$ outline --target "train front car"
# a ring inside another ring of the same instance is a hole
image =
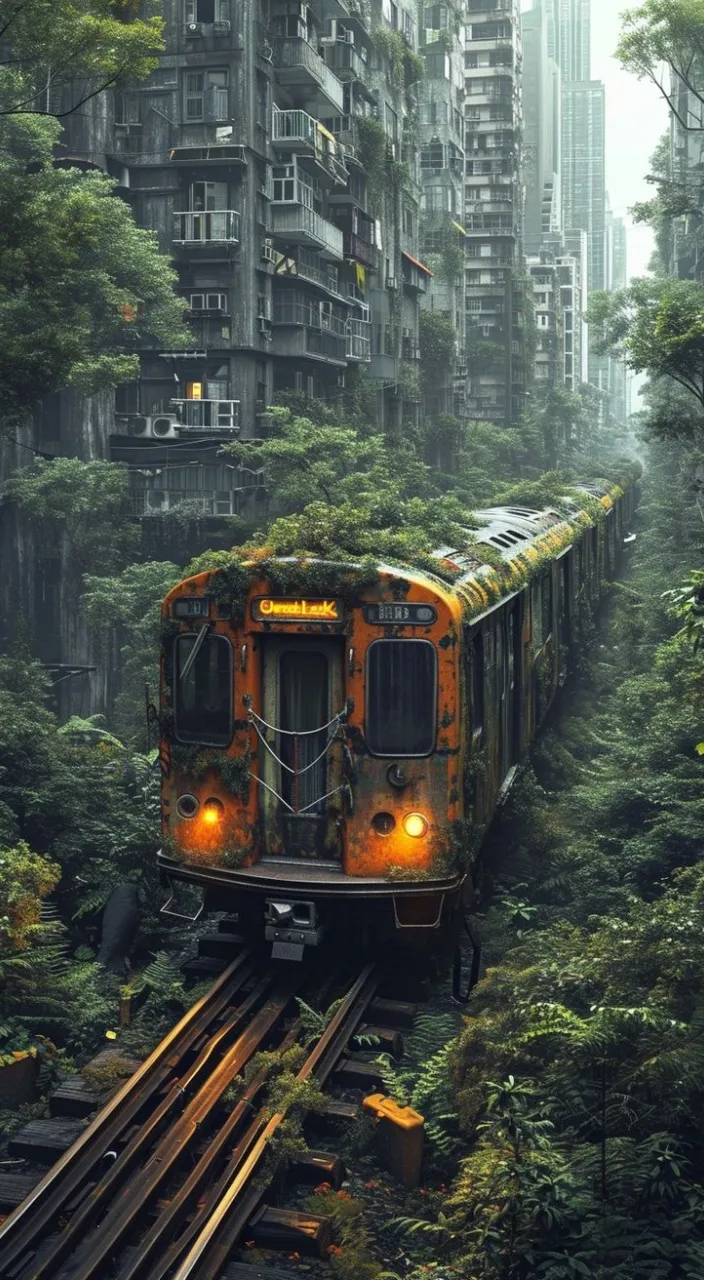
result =
[[[162,693],[163,846],[158,859],[165,878],[203,886],[206,909],[235,911],[246,934],[271,940],[275,957],[297,959],[326,934],[347,935],[358,949],[387,938],[423,945],[430,936],[450,939],[463,881],[449,866],[452,822],[461,817],[460,603],[440,580],[381,566],[372,573],[338,565],[276,563],[203,573],[176,586],[165,600]]]

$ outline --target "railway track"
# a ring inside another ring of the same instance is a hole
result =
[[[0,1228],[0,1275],[3,1280],[104,1280],[219,1280],[238,1243],[260,1206],[267,1190],[266,1156],[285,1116],[265,1107],[267,1071],[260,1069],[241,1087],[236,1103],[228,1104],[223,1096],[261,1049],[283,1052],[300,1040],[302,1030],[294,999],[307,976],[304,970],[278,967],[246,950],[237,957],[96,1117]],[[336,1012],[297,1072],[297,1080],[314,1079],[323,1087],[344,1059],[351,1039],[364,1022],[383,976],[380,967],[370,962],[359,973]],[[315,1172],[317,1156],[311,1152],[307,1161]]]

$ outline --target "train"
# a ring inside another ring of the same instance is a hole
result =
[[[327,937],[355,948],[424,947],[454,939],[471,897],[473,870],[481,840],[582,647],[604,583],[616,575],[638,496],[638,466],[632,465],[616,477],[573,486],[561,501],[537,509],[520,503],[477,511],[461,547],[437,546],[419,566],[270,555],[266,548],[243,555],[216,553],[214,568],[187,578],[167,593],[162,610],[160,729],[162,844],[156,858],[169,895],[162,910],[175,915],[182,884],[202,889],[200,912],[223,911],[236,916],[247,939],[269,943],[275,959],[299,961]]]

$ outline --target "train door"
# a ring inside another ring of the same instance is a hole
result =
[[[265,855],[334,860],[340,859],[342,767],[343,763],[340,718],[344,708],[343,669],[343,642],[337,638],[324,638],[264,636],[262,716],[257,726],[260,743],[261,814]]]

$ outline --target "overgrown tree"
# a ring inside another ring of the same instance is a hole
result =
[[[147,75],[157,64],[157,56],[163,48],[163,19],[155,13],[143,17],[141,0],[0,0],[0,116],[35,114],[66,117],[103,90]]]

